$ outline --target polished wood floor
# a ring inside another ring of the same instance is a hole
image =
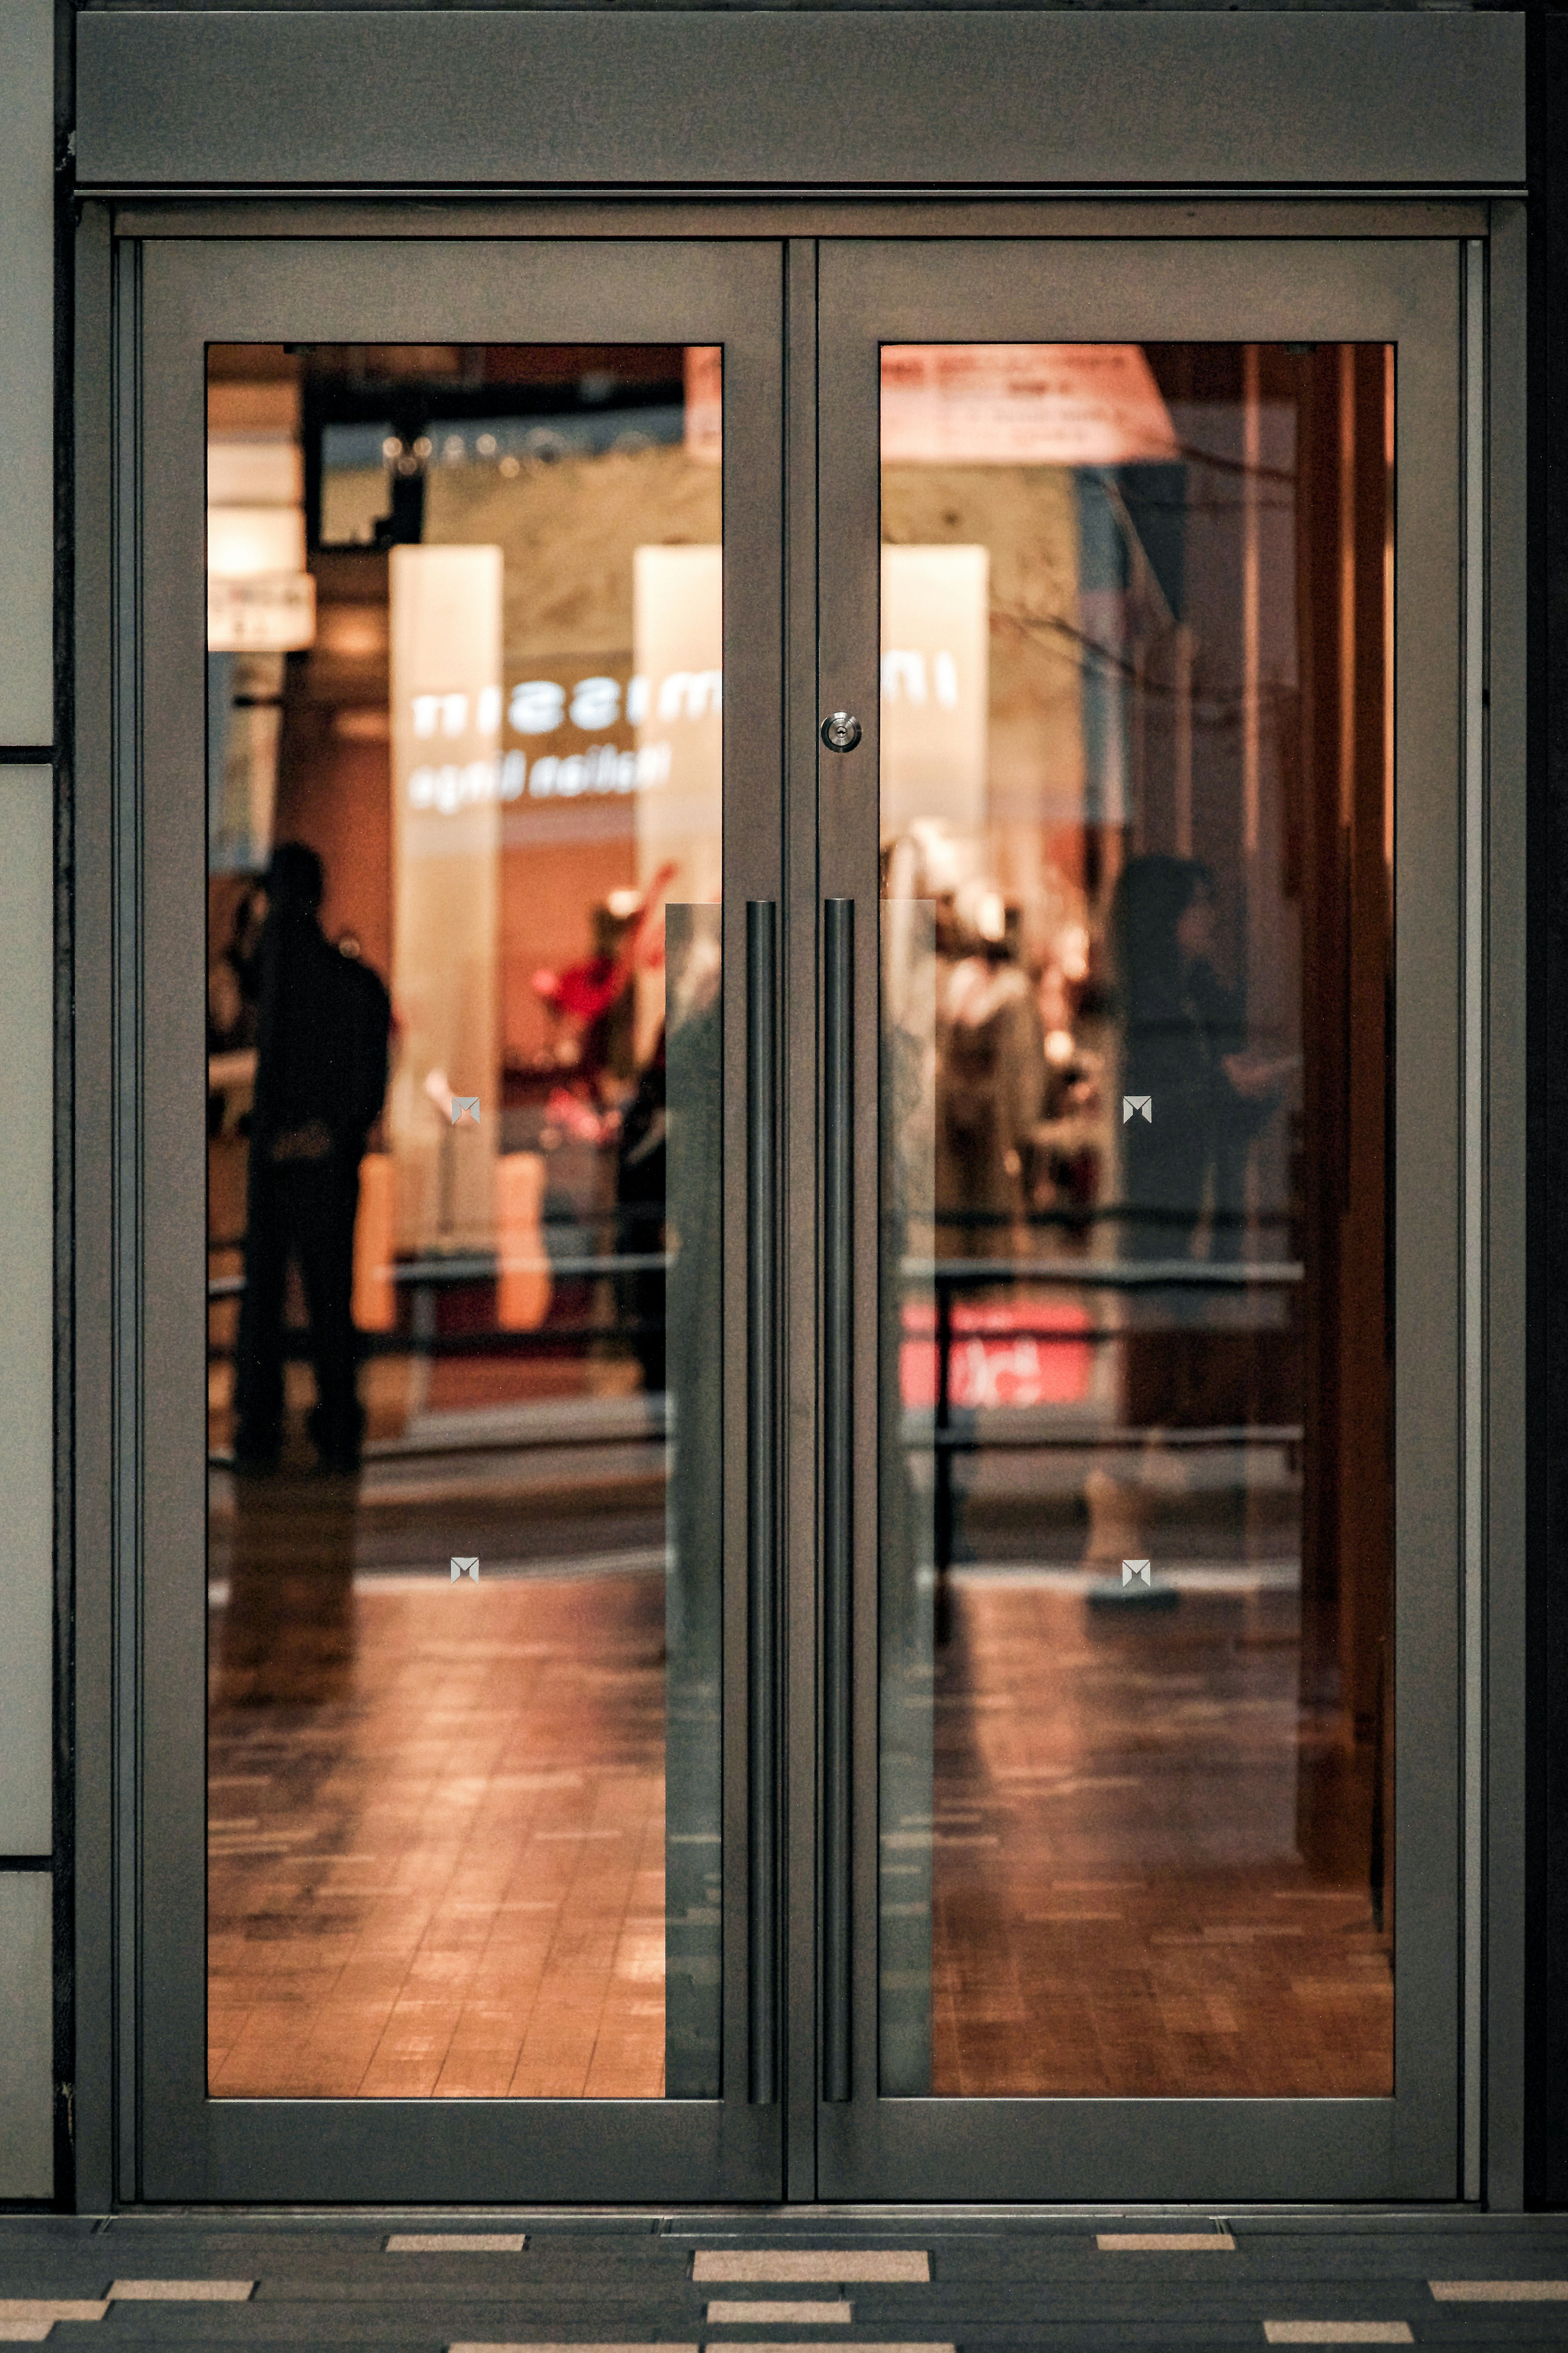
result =
[[[210,1745],[210,2088],[235,2096],[658,2096],[664,2082],[664,1594],[657,1571],[533,1573],[472,1583],[371,1567],[382,1551],[362,1499],[325,1480],[258,1490],[226,1536],[212,1615]],[[1335,1782],[1344,1817],[1337,1862],[1310,1873],[1297,1857],[1301,1778],[1337,1735],[1301,1715],[1293,1592],[1185,1592],[1173,1610],[1105,1611],[1026,1575],[958,1573],[951,1638],[938,1652],[932,1818],[931,2090],[939,2095],[1372,2095],[1390,2089],[1391,1938],[1374,1924],[1367,1881],[1369,1782],[1352,1757]],[[559,1552],[565,1525],[542,1522],[538,1540]]]
[[[1312,1876],[1297,1858],[1296,1807],[1312,1742],[1337,1733],[1301,1721],[1293,1592],[1184,1592],[1175,1609],[1092,1609],[1080,1594],[958,1575],[952,1641],[938,1653],[933,1818],[932,2090],[941,2095],[1332,2096],[1387,2094],[1393,2084],[1391,1938],[1375,1926],[1367,1877],[1370,1794],[1365,1771],[1340,1775],[1341,1857],[1333,1873]]]
[[[439,1584],[429,1578],[351,1581],[328,1575],[230,1599],[214,1616],[210,1746],[209,2086],[218,2096],[658,2096],[664,2078],[663,1578],[647,1574]]]

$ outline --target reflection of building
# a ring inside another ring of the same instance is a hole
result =
[[[261,356],[216,362],[215,413],[295,419],[276,442],[275,475],[313,483],[311,586],[321,612],[313,646],[266,703],[246,691],[230,722],[226,794],[258,794],[257,828],[226,855],[259,863],[274,830],[316,840],[332,878],[327,919],[391,977],[402,1030],[391,1124],[399,1173],[396,1221],[405,1243],[488,1248],[494,1223],[492,1162],[503,1151],[503,1070],[521,1076],[561,1043],[533,975],[568,966],[591,948],[589,913],[639,891],[673,855],[676,895],[701,900],[718,889],[711,839],[721,703],[717,546],[659,547],[660,530],[717,542],[717,436],[701,421],[683,443],[680,353],[618,356],[624,389],[582,402],[575,383],[454,388],[442,354],[387,353],[353,387],[333,363],[268,379]],[[479,1095],[499,1114],[477,1133],[446,1134],[426,1086],[431,1080]],[[658,965],[646,963],[637,976],[639,1050],[650,1051],[661,1014]],[[270,753],[254,786],[233,782],[241,733]],[[319,440],[301,465],[301,415]],[[468,415],[443,424],[438,410],[456,397]]]

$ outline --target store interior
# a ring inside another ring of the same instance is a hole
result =
[[[719,1021],[723,824],[723,362],[715,348],[214,346],[208,356],[209,2089],[224,2096],[710,2097],[721,2088]],[[930,2096],[1370,2096],[1392,2086],[1391,1323],[1385,1297],[1392,821],[1393,354],[1378,345],[889,345],[882,366],[879,1972],[883,2092]],[[372,1008],[384,989],[384,1093],[356,1126],[336,1003]],[[332,1418],[321,1336],[340,1278],[353,1391]],[[283,844],[318,860],[320,902],[284,923]],[[262,1248],[289,1261],[275,1312],[259,1305]]]

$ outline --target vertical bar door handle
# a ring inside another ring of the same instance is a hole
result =
[[[776,1782],[778,1736],[777,1638],[777,1328],[776,905],[771,901],[747,904],[747,1275],[748,1573],[749,2097],[753,2104],[773,2105],[777,2093],[778,1812]]]
[[[822,1833],[823,2097],[829,2102],[847,2102],[851,2094],[851,1708],[853,1234],[853,901],[831,898],[824,905],[823,1149],[822,1250],[823,1261]]]

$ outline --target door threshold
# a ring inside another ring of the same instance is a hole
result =
[[[101,2216],[78,2216],[105,2223],[142,2217],[198,2222],[242,2215],[252,2224],[328,2225],[420,2221],[457,2228],[471,2222],[491,2228],[508,2221],[538,2228],[606,2223],[646,2227],[650,2235],[679,2236],[747,2232],[763,2227],[823,2231],[841,2222],[874,2222],[883,2228],[956,2230],[1172,2218],[1216,2223],[1237,2220],[1307,2225],[1329,2223],[1339,2230],[1473,2229],[1479,2221],[1492,2227],[1537,2228],[1552,2217],[1542,2212],[1490,2211],[1479,2204],[1452,2201],[1369,2206],[1236,2200],[1222,2207],[1199,2202],[969,2203],[896,2203],[867,2200],[829,2203],[699,2205],[688,2208],[624,2204],[447,2206],[442,2205],[291,2206],[284,2204],[126,2205]]]

